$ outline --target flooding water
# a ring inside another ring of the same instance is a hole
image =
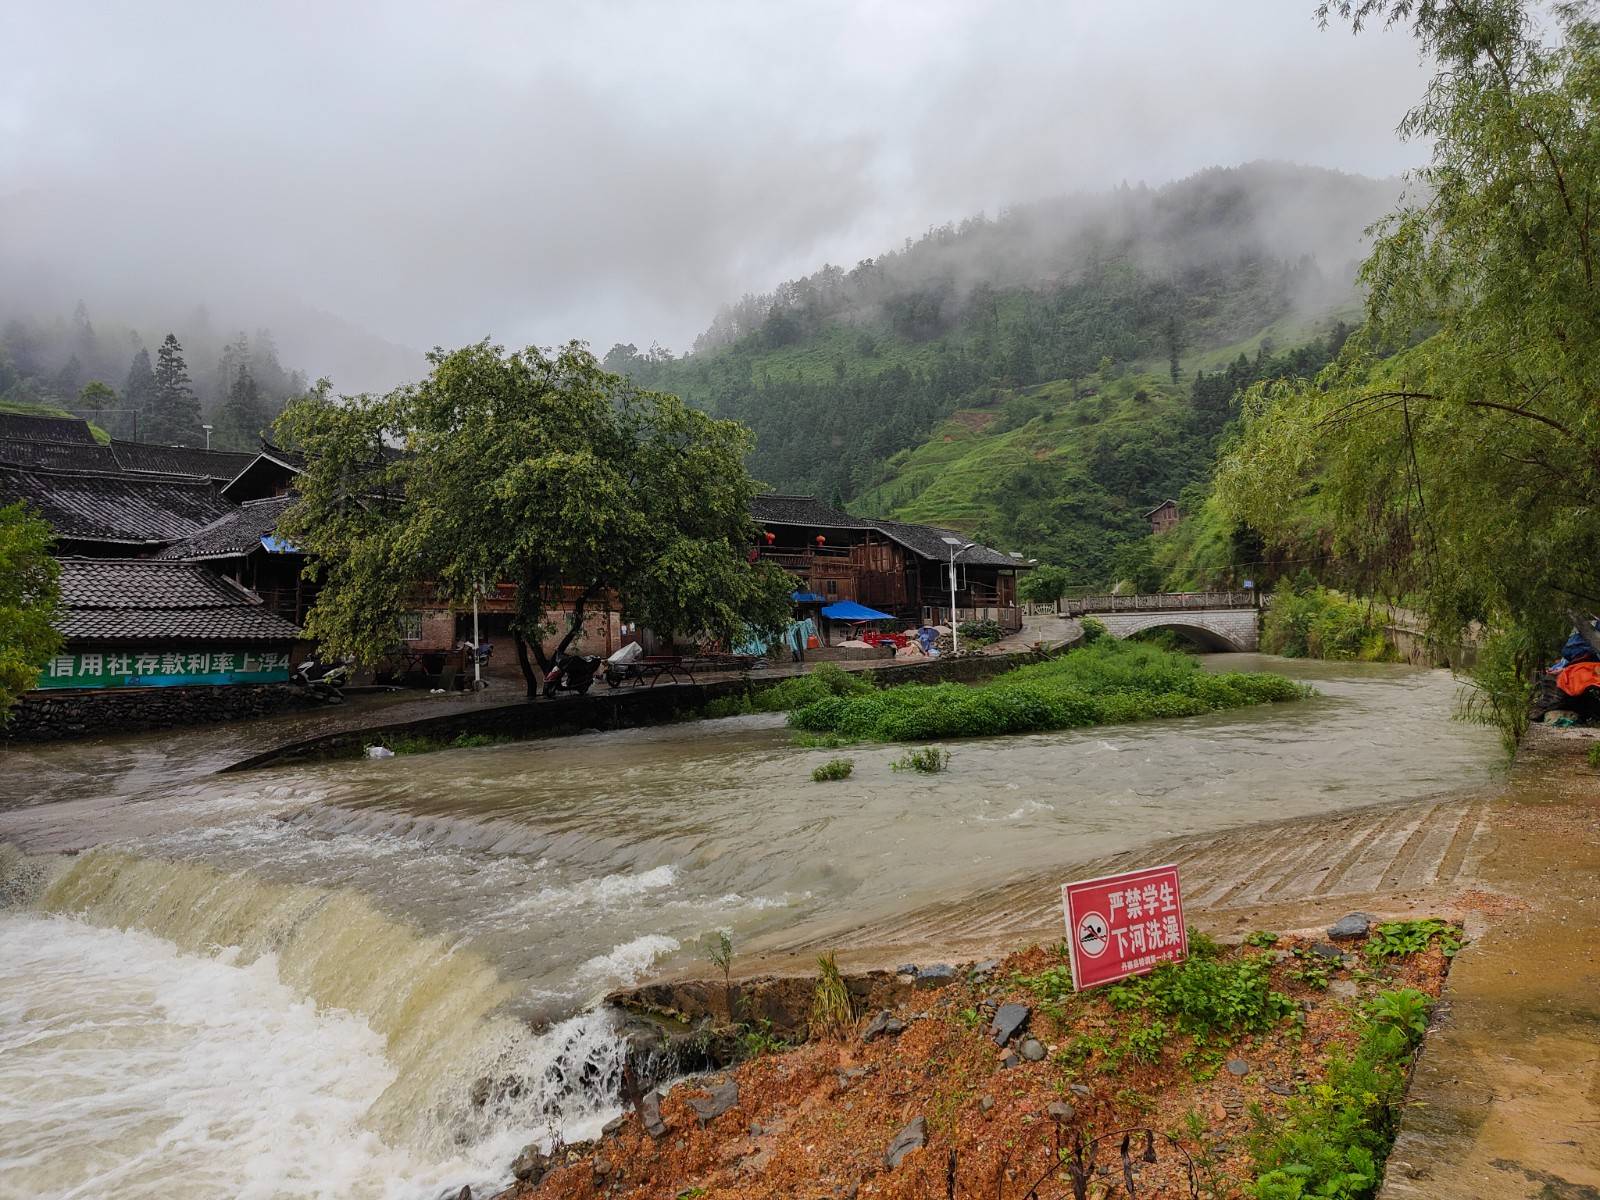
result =
[[[1479,787],[1500,765],[1494,734],[1448,720],[1456,684],[1445,674],[1402,667],[1312,664],[1234,655],[1207,660],[1218,669],[1274,669],[1314,682],[1321,696],[1304,703],[1124,727],[953,743],[949,773],[932,777],[890,771],[894,748],[856,747],[850,780],[814,785],[809,771],[835,753],[794,748],[780,718],[746,718],[358,763],[332,763],[216,778],[206,774],[233,746],[228,732],[13,752],[2,762],[0,886],[13,900],[0,919],[0,1184],[31,1196],[105,1194],[102,1171],[117,1170],[116,1195],[217,1195],[218,1169],[246,1196],[431,1195],[464,1182],[493,1183],[518,1147],[558,1123],[577,1135],[607,1118],[617,1065],[604,1014],[585,1012],[607,990],[702,954],[705,935],[726,928],[746,955],[804,925],[870,919],[1164,837]],[[527,1081],[516,1100],[475,1109],[470,1086],[485,1074]]]

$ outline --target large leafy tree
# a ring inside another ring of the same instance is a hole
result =
[[[0,724],[6,720],[19,695],[37,685],[40,673],[62,643],[53,623],[59,601],[59,565],[50,553],[52,534],[48,524],[18,504],[0,507]]]
[[[332,399],[325,386],[288,405],[276,428],[308,457],[298,501],[285,515],[279,531],[307,551],[324,584],[307,621],[307,633],[332,650],[375,659],[399,640],[399,618],[423,583],[454,602],[467,602],[474,588],[505,581],[517,585],[514,640],[531,696],[554,655],[566,650],[589,612],[615,598],[629,616],[660,632],[739,638],[749,627],[772,631],[788,618],[790,581],[779,569],[747,556],[755,534],[748,507],[755,488],[744,467],[752,436],[743,426],[689,409],[674,397],[643,391],[603,369],[582,345],[514,352],[483,342],[450,353],[434,351],[428,378],[385,395]]]
[[[1600,608],[1600,288],[1596,247],[1600,203],[1600,33],[1584,6],[1557,4],[1541,29],[1520,0],[1365,0],[1323,8],[1360,26],[1370,21],[1407,22],[1440,67],[1425,96],[1404,122],[1403,133],[1432,140],[1432,161],[1415,178],[1409,199],[1382,226],[1363,273],[1368,295],[1365,326],[1317,381],[1262,387],[1247,401],[1242,440],[1220,467],[1217,496],[1232,513],[1271,535],[1320,527],[1328,556],[1369,589],[1405,597],[1425,607],[1433,630],[1448,636],[1482,620],[1520,646],[1518,669],[1557,640],[1571,608]]]

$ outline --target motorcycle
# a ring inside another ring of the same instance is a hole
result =
[[[343,701],[342,687],[349,681],[353,660],[348,658],[331,664],[323,664],[314,659],[299,664],[291,681],[305,689],[309,695],[325,703],[335,704]]]
[[[581,695],[586,694],[592,686],[600,669],[602,661],[598,656],[576,656],[563,653],[557,656],[545,678],[543,692],[546,697],[551,697],[560,692],[571,692]]]

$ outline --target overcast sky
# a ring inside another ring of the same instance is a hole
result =
[[[1311,0],[1108,0],[835,2],[615,3],[222,2],[62,3],[25,0],[0,6],[0,43],[9,47],[0,92],[0,263],[50,264],[66,291],[115,303],[236,304],[253,294],[301,300],[405,345],[457,344],[486,334],[511,342],[626,341],[684,349],[722,301],[834,260],[847,266],[937,222],[1063,191],[1169,180],[1207,166],[1271,156],[1382,176],[1417,164],[1423,151],[1392,132],[1427,76],[1407,35],[1317,28]]]

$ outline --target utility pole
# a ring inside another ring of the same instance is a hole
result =
[[[951,602],[952,657],[959,654],[959,641],[956,605],[957,589],[957,579],[955,567],[955,560],[958,553],[962,553],[971,548],[975,543],[962,544],[960,538],[945,536],[940,539],[950,547],[949,578]]]

